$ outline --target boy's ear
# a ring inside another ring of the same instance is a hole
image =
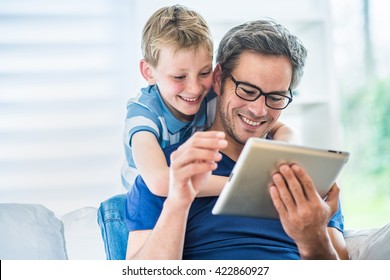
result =
[[[141,59],[139,67],[140,67],[140,70],[141,74],[145,80],[150,84],[148,85],[154,85],[156,82],[153,75],[153,70],[151,66],[147,63],[145,59]]]
[[[217,95],[221,95],[222,77],[222,68],[220,64],[217,64],[213,72],[213,87],[214,91]]]

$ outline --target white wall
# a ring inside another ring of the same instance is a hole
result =
[[[130,60],[132,31],[130,27],[134,11],[127,1],[95,0],[31,0],[2,0],[0,4],[0,202],[27,202],[44,204],[60,215],[81,206],[98,206],[99,202],[121,191],[121,185],[119,172],[123,157],[122,132],[126,101],[129,95],[130,76]]]
[[[120,182],[120,169],[123,158],[122,131],[127,99],[137,93],[140,87],[146,86],[138,71],[138,62],[141,57],[140,43],[142,27],[149,16],[159,7],[179,2],[200,12],[209,23],[214,35],[215,49],[224,33],[234,25],[265,16],[272,17],[284,24],[303,39],[309,50],[309,61],[304,80],[299,90],[300,94],[283,116],[282,120],[301,129],[305,143],[315,146],[337,146],[337,136],[332,127],[337,126],[337,103],[333,90],[330,61],[329,6],[327,0],[271,1],[242,0],[238,1],[216,0],[212,1],[74,0],[1,0],[0,8],[0,202],[23,202],[40,203],[54,210],[58,216],[82,206],[99,206],[100,202],[113,195],[124,191]]]

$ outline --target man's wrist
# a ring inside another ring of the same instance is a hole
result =
[[[190,208],[192,203],[187,203],[183,201],[179,201],[176,199],[174,199],[169,196],[168,196],[164,203],[164,210],[165,208],[167,212],[168,211],[175,213],[186,213],[188,212]]]
[[[301,259],[312,260],[327,260],[338,259],[338,256],[335,249],[334,248],[330,239],[329,235],[325,234],[317,239],[314,243],[305,244],[300,246],[298,244],[298,248],[301,258]]]

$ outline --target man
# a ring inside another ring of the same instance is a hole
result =
[[[270,20],[261,20],[247,23],[234,28],[225,35],[220,44],[217,57],[217,65],[213,74],[214,90],[217,95],[217,109],[215,121],[209,131],[197,133],[181,146],[170,147],[165,151],[167,158],[171,158],[169,192],[167,199],[152,194],[139,176],[127,197],[127,224],[130,231],[129,236],[127,254],[127,259],[329,259],[348,258],[345,242],[342,235],[343,223],[341,211],[338,205],[339,188],[334,184],[325,202],[320,198],[310,178],[305,171],[297,165],[282,165],[272,178],[273,182],[269,186],[272,199],[279,214],[281,220],[260,219],[231,216],[217,216],[210,213],[218,197],[197,198],[196,195],[206,186],[212,170],[214,175],[229,176],[232,169],[248,137],[265,137],[277,121],[282,111],[292,100],[291,90],[297,86],[302,75],[306,56],[306,50],[297,38],[289,33],[284,27]]]

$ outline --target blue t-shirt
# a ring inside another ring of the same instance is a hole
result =
[[[183,259],[204,259],[209,260],[214,259],[218,260],[227,259],[284,259],[301,259],[297,247],[293,240],[284,232],[280,220],[241,217],[237,216],[213,215],[211,212],[218,197],[203,197],[195,199],[190,209],[186,229]],[[129,230],[149,230],[154,228],[162,210],[165,198],[157,196],[151,193],[140,176],[138,176],[133,187],[127,194],[126,217],[126,224]],[[222,159],[218,164],[218,168],[212,174],[228,177],[236,163],[224,154]],[[343,217],[340,207],[327,226],[343,231]],[[168,162],[171,153],[177,149],[178,145],[174,145],[164,150]]]
[[[202,101],[201,105],[192,122],[185,122],[177,119],[166,105],[161,96],[157,85],[153,85],[142,89],[140,94],[135,98],[130,99],[127,105],[127,114],[125,122],[125,127],[123,137],[126,160],[122,167],[121,174],[124,187],[128,190],[132,185],[136,177],[139,173],[136,167],[133,159],[131,142],[134,134],[141,131],[148,131],[154,134],[161,148],[164,148],[176,143],[184,141],[190,137],[196,131],[201,131],[210,127],[214,120],[216,104],[215,94],[212,89]]]

